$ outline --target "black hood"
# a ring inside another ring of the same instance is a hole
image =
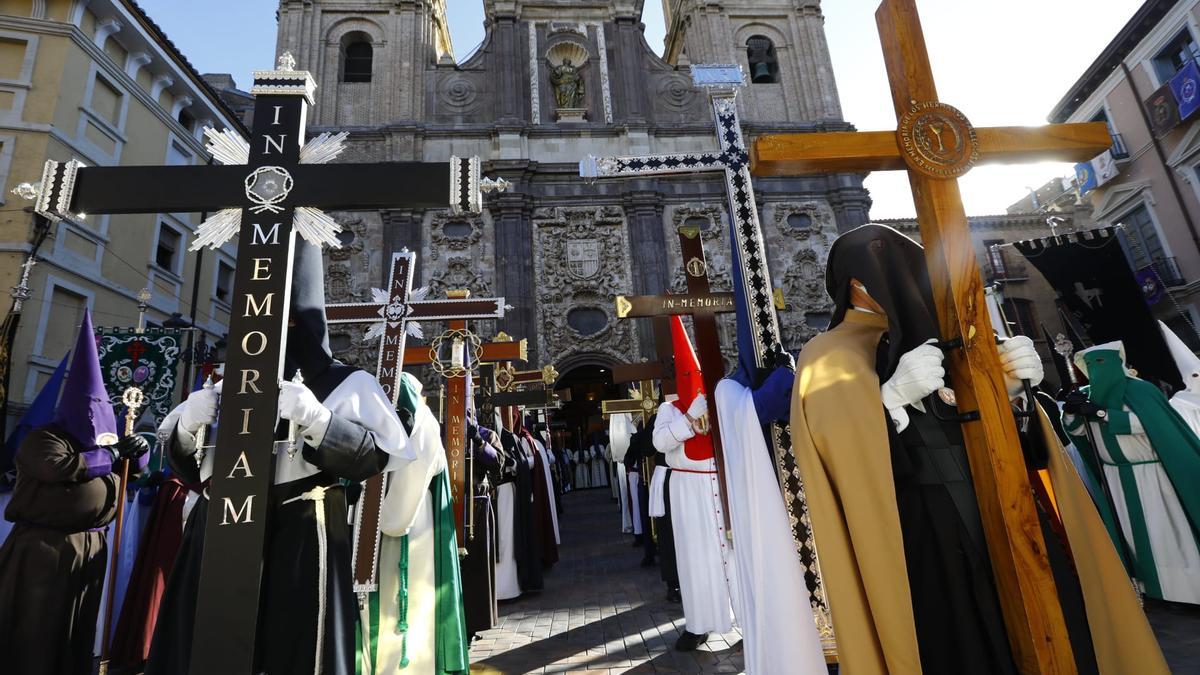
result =
[[[836,304],[829,328],[840,325],[850,308],[850,281],[855,278],[866,287],[868,293],[883,309],[888,319],[889,348],[884,376],[891,376],[901,355],[940,335],[922,246],[891,227],[875,224],[867,224],[840,235],[832,245],[828,258],[825,288]]]
[[[284,362],[284,377],[290,380],[298,367],[305,380],[310,381],[323,375],[335,361],[331,352],[325,312],[324,265],[320,248],[296,236],[292,282],[289,323],[286,352]]]

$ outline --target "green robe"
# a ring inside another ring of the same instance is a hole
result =
[[[1132,547],[1122,546],[1120,531],[1106,498],[1097,504],[1103,520],[1119,551],[1130,551],[1134,560],[1124,560],[1149,597],[1196,602],[1198,590],[1172,590],[1170,586],[1200,589],[1200,569],[1189,582],[1175,573],[1171,580],[1161,578],[1172,565],[1155,557],[1155,548],[1161,557],[1164,550],[1186,546],[1195,550],[1200,533],[1200,441],[1158,388],[1126,373],[1120,350],[1101,348],[1080,353],[1081,365],[1088,375],[1090,384],[1082,389],[1091,401],[1105,408],[1105,420],[1093,423],[1093,432],[1098,432],[1104,471],[1095,465],[1095,456],[1080,417],[1064,415],[1064,427],[1083,454],[1094,480],[1104,473],[1113,496],[1127,505]],[[1159,463],[1173,490],[1159,490],[1153,485],[1158,469]],[[1175,522],[1176,527],[1163,526],[1172,515],[1182,512],[1186,523]],[[1177,502],[1179,509],[1171,506],[1165,511],[1156,504]],[[1146,490],[1157,490],[1162,494],[1148,495]]]

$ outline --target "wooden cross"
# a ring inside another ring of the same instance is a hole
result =
[[[586,178],[613,178],[698,173],[719,173],[724,180],[729,210],[732,243],[741,264],[741,284],[733,290],[742,297],[749,316],[754,362],[759,372],[752,374],[757,378],[779,363],[784,352],[776,311],[778,307],[769,272],[765,245],[756,204],[749,165],[749,156],[744,141],[736,105],[737,89],[745,84],[740,66],[692,65],[693,85],[707,90],[715,121],[717,150],[632,157],[585,158],[580,165],[580,175]],[[828,608],[825,603],[815,543],[808,525],[807,504],[789,434],[783,424],[773,424],[771,438],[778,476],[791,523],[793,540],[799,558],[806,565],[811,605],[827,652],[833,652],[833,640]],[[710,406],[715,392],[710,389]]]
[[[673,366],[674,357],[672,348],[669,317],[660,315],[652,318],[655,345],[657,354],[657,360],[638,363],[620,363],[612,366],[612,379],[614,384],[639,383],[641,398],[602,401],[602,416],[606,417],[615,413],[641,414],[644,425],[654,415],[659,398],[655,393],[653,380],[661,381],[660,391],[663,397],[675,393],[675,376]],[[651,402],[647,408],[647,401]]]
[[[473,367],[480,363],[514,361],[526,361],[528,357],[526,339],[516,341],[501,332],[492,342],[480,343],[469,357],[469,367],[458,369],[443,369],[442,373],[446,380],[444,395],[444,443],[447,457],[456,528],[467,537],[464,502],[462,494],[468,480],[464,458],[466,443],[468,383]],[[448,320],[448,331],[427,346],[407,347],[404,351],[405,365],[431,365],[439,362],[438,347],[448,337],[472,342],[466,319]],[[452,299],[469,299],[469,290],[451,290],[446,293]],[[467,344],[464,349],[472,349],[472,344]]]
[[[614,414],[627,414],[640,416],[643,426],[647,425],[651,417],[655,415],[659,399],[657,390],[652,379],[643,379],[638,382],[638,395],[632,398],[611,400],[605,400],[601,402],[602,416],[606,418]]]
[[[939,102],[914,0],[883,0],[876,14],[899,127],[891,132],[768,135],[754,143],[753,172],[757,175],[908,170],[942,334],[947,339],[961,339],[963,347],[950,355],[950,373],[960,409],[978,412],[979,421],[964,423],[963,430],[987,541],[1013,654],[1022,673],[1074,673],[1075,665],[1035,509],[984,297],[982,283],[956,178],[978,163],[1046,160],[1087,161],[1112,144],[1105,123],[1048,125],[1043,127],[975,129],[957,109]]]
[[[725,527],[727,532],[731,532],[723,455],[714,392],[726,369],[721,351],[717,314],[734,312],[733,293],[713,293],[710,289],[707,264],[699,227],[685,225],[677,229],[687,285],[687,293],[628,297],[619,295],[616,299],[616,310],[618,318],[688,315],[692,316],[702,377],[707,394],[708,416]]]
[[[556,408],[560,406],[559,398],[552,385],[559,379],[559,373],[552,364],[536,370],[517,371],[510,364],[502,364],[494,369],[494,379],[495,391],[491,396],[490,402],[494,406],[506,407],[519,406],[529,409],[537,409]]]
[[[381,338],[376,373],[381,386],[389,396],[394,408],[399,396],[398,379],[404,364],[405,345],[410,322],[503,318],[507,307],[504,298],[468,298],[416,299],[410,298],[417,255],[406,249],[393,255],[389,271],[386,291],[376,291],[374,302],[333,303],[325,306],[328,325],[351,324],[371,324],[367,338]],[[386,473],[368,478],[354,518],[353,539],[353,584],[355,592],[361,595],[378,590],[378,555],[381,536],[380,513],[386,492]]]
[[[55,221],[81,214],[209,212],[190,248],[217,247],[236,235],[238,255],[228,338],[227,385],[222,397],[204,543],[191,658],[189,673],[247,675],[253,670],[269,491],[273,481],[277,400],[286,339],[295,237],[336,246],[340,226],[323,211],[450,207],[454,211],[477,211],[481,203],[478,160],[323,165],[339,154],[346,134],[323,134],[305,144],[305,119],[316,85],[309,72],[294,70],[294,59],[284,53],[276,70],[254,72],[254,124],[249,142],[231,131],[206,130],[209,151],[221,165],[84,167],[81,162],[47,161],[36,195],[35,212]]]

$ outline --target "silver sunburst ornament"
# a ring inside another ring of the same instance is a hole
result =
[[[245,195],[253,205],[250,209],[253,213],[281,213],[284,209],[280,204],[288,198],[294,186],[294,178],[283,166],[263,166],[249,173],[245,179]],[[337,248],[341,245],[337,236],[343,229],[334,219],[318,208],[297,205],[294,210],[293,227],[310,244]],[[206,246],[212,249],[218,248],[235,236],[241,227],[241,208],[225,208],[212,214],[198,226],[195,237],[188,249],[196,251]],[[224,165],[244,165],[248,163],[250,147],[246,140],[233,131],[206,128],[204,132],[207,149],[217,162]],[[347,132],[333,133],[325,132],[309,140],[301,150],[299,160],[301,164],[325,164],[336,158],[344,149]]]
[[[372,302],[383,305],[379,313],[381,320],[368,326],[363,338],[366,343],[380,338],[388,325],[394,326],[397,322],[402,321],[411,311],[410,303],[424,301],[430,292],[427,286],[410,291],[407,301],[397,298],[389,298],[389,294],[383,289],[372,288]],[[413,321],[405,321],[404,326],[405,334],[416,339],[424,339],[423,331],[419,322]]]

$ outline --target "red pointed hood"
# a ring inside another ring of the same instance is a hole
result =
[[[675,358],[675,370],[678,398],[673,404],[682,412],[686,413],[695,398],[700,395],[707,395],[704,385],[700,366],[690,339],[684,327],[681,316],[671,316],[671,330],[673,347]],[[690,460],[699,461],[714,458],[711,436],[698,434],[684,443],[685,454]]]

